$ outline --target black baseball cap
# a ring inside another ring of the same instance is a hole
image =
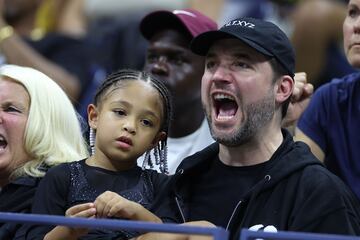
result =
[[[281,64],[291,77],[294,77],[295,69],[295,53],[290,41],[284,32],[276,25],[270,22],[253,18],[243,17],[231,21],[227,23],[218,30],[204,32],[193,39],[190,47],[193,52],[199,55],[205,56],[212,45],[218,40],[228,38],[235,38],[242,41],[259,52],[267,56],[273,57]]]

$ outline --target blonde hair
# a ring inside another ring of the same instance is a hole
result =
[[[44,74],[32,68],[13,65],[4,65],[0,67],[0,76],[5,76],[23,85],[27,91],[30,97],[30,102],[29,113],[24,135],[24,146],[25,150],[30,157],[29,161],[15,170],[13,174],[14,177],[25,175],[29,175],[35,177],[41,177],[45,175],[44,165],[49,167],[63,163],[82,159],[88,156],[87,146],[81,132],[80,120],[70,100],[63,90],[54,81]]]

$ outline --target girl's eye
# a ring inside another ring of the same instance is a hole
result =
[[[121,110],[114,110],[114,114],[115,113],[120,116],[122,116],[126,115],[125,111]]]
[[[151,127],[153,126],[153,124],[150,120],[144,119],[142,120],[141,120],[143,125]]]

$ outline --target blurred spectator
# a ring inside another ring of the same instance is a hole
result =
[[[2,65],[0,69],[0,166],[0,212],[17,212],[26,213],[30,212],[36,187],[48,168],[62,163],[84,158],[88,155],[85,142],[82,138],[80,126],[76,113],[69,99],[62,89],[51,79],[35,69],[11,65]],[[19,224],[9,222],[0,224],[0,239],[12,239],[19,228]]]
[[[217,24],[212,20],[198,11],[190,9],[181,9],[183,10],[165,11],[156,11],[149,14],[142,19],[140,26],[141,33],[149,42],[149,46],[147,50],[146,62],[144,68],[166,84],[170,90],[173,96],[174,112],[172,121],[170,127],[168,141],[168,159],[169,173],[173,174],[180,163],[184,158],[204,148],[214,141],[211,136],[207,122],[202,108],[200,92],[202,75],[204,70],[204,58],[195,54],[190,51],[190,43],[193,38],[202,32],[217,29]]]
[[[83,39],[72,35],[56,32],[56,24],[67,4],[74,4],[74,1],[30,0],[25,1],[17,0],[0,0],[0,11],[2,14],[0,17],[0,47],[4,63],[10,63],[25,66],[32,67],[41,71],[48,75],[62,87],[73,102],[77,102],[81,97],[82,93],[86,86],[87,82],[92,78],[91,65],[91,51]]]
[[[296,52],[297,63],[296,70],[306,72],[309,80],[317,88],[331,79],[337,77],[341,77],[345,75],[357,71],[347,61],[342,46],[342,25],[346,15],[346,5],[344,0],[299,0],[293,14],[293,29],[291,38]]]
[[[343,179],[347,183],[360,199],[360,131],[360,75],[357,71],[342,78],[336,78],[320,87],[314,94],[308,107],[300,119],[296,131],[296,139],[306,142],[310,146],[313,153],[320,161],[324,162],[327,168]],[[344,48],[348,61],[353,67],[360,68],[360,53],[359,49],[360,31],[360,0],[351,0],[349,3],[347,13],[343,26],[344,42]]]

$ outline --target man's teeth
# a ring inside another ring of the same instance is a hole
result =
[[[233,118],[235,116],[231,115],[229,116],[223,115],[218,115],[217,118],[219,120],[228,120]]]
[[[233,97],[229,95],[221,94],[215,94],[214,97],[215,100],[223,100],[225,99],[235,101],[234,97]]]

